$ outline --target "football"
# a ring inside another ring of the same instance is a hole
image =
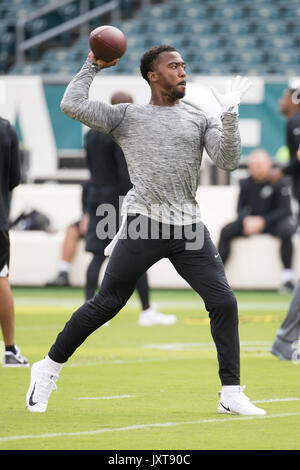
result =
[[[126,52],[127,44],[126,38],[122,31],[115,27],[109,25],[97,27],[92,32],[91,30],[89,42],[91,51],[93,52],[96,58],[109,62],[113,61],[114,59],[121,58],[124,54]]]

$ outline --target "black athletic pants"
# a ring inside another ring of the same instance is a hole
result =
[[[89,300],[93,298],[98,287],[98,282],[100,270],[105,258],[104,252],[100,253],[93,253],[93,257],[89,265],[87,270],[85,290],[85,299]],[[149,301],[149,287],[148,282],[147,273],[144,273],[138,280],[136,285],[136,289],[138,293],[143,310],[147,310],[150,306]]]
[[[284,268],[289,269],[291,268],[293,251],[292,237],[295,232],[295,225],[290,218],[287,218],[266,229],[264,232],[279,238],[281,242],[280,253],[281,258]],[[245,236],[243,233],[243,227],[242,220],[237,220],[231,223],[230,223],[223,228],[221,232],[218,247],[219,252],[223,262],[225,265],[230,253],[230,247],[231,241],[235,238]]]
[[[222,260],[212,242],[208,231],[203,224],[190,226],[197,233],[202,230],[203,237],[203,244],[192,249],[193,244],[189,233],[188,237],[184,234],[179,238],[174,226],[167,226],[170,230],[170,238],[165,238],[164,226],[156,221],[157,235],[147,239],[120,238],[117,243],[110,257],[99,291],[93,299],[86,302],[75,312],[57,337],[49,352],[49,357],[56,362],[64,363],[85,340],[89,335],[113,317],[124,307],[134,290],[138,279],[155,263],[163,258],[168,258],[178,272],[203,299],[210,318],[211,333],[216,346],[219,365],[219,374],[222,385],[240,385],[240,355],[239,346],[237,302],[225,276]],[[129,216],[127,220],[127,230],[130,223],[135,220],[135,216]],[[146,219],[149,224],[151,219]]]

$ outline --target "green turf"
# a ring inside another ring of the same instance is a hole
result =
[[[220,385],[218,376],[216,356],[203,303],[193,291],[152,291],[151,300],[157,303],[162,312],[178,314],[178,322],[175,326],[142,328],[137,325],[139,306],[138,298],[134,295],[125,308],[111,322],[109,327],[100,329],[90,336],[63,368],[58,383],[58,391],[52,394],[46,414],[29,413],[25,407],[25,396],[29,383],[30,369],[0,369],[1,396],[0,415],[0,449],[110,449],[114,450],[169,449],[244,449],[299,449],[300,405],[300,365],[278,360],[268,351],[288,306],[291,296],[268,292],[237,292],[240,316],[241,362],[241,383],[247,385],[245,392],[253,401],[264,401],[258,405],[268,410],[266,417],[244,417],[219,415],[216,410]],[[82,289],[42,289],[14,288],[16,315],[16,341],[31,363],[43,357],[71,314],[83,301]],[[103,399],[112,396],[120,398]]]

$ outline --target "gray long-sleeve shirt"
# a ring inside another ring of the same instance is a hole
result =
[[[89,100],[89,87],[100,68],[88,58],[82,68],[69,84],[61,103],[61,109],[68,116],[83,123],[88,126],[102,132],[110,134],[123,150],[127,163],[130,177],[133,187],[127,194],[121,212],[131,214],[139,213],[166,223],[172,222],[177,225],[185,225],[200,221],[200,210],[195,198],[199,181],[201,161],[204,147],[212,160],[218,168],[231,171],[238,167],[241,153],[241,145],[238,124],[238,115],[234,113],[223,113],[221,117],[222,125],[214,118],[182,102],[170,107],[165,106],[129,104],[110,105],[100,101]]]

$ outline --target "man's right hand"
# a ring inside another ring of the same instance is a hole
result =
[[[115,66],[119,60],[118,58],[113,60],[114,61],[108,62],[107,62],[101,59],[97,59],[92,51],[91,50],[88,56],[93,62],[97,63],[98,66],[102,69],[110,67]]]

